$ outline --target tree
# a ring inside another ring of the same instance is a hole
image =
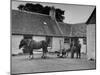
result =
[[[44,6],[40,4],[39,4],[25,3],[27,4],[23,5],[22,4],[18,6],[18,9],[21,10],[32,12],[35,12],[43,14],[49,15],[49,12],[51,8],[50,6]],[[64,10],[62,10],[58,8],[54,10],[56,10],[56,15],[55,16],[57,21],[59,22],[63,22],[63,21],[65,17],[63,16],[64,14]]]
[[[56,9],[56,19],[58,22],[62,22],[63,21],[65,17],[61,15],[64,15],[64,11],[63,11],[60,9]]]
[[[17,8],[20,10],[24,10],[24,8],[25,6],[21,4],[21,6],[20,4]]]

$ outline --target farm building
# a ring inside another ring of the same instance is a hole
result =
[[[96,52],[96,8],[95,8],[91,15],[86,23],[87,25],[87,51],[88,59],[92,59],[90,58],[95,59],[96,59],[96,54],[95,56]]]
[[[64,45],[63,43],[63,48],[68,49],[70,48],[71,38],[71,25],[66,23],[58,22],[58,24],[60,28],[62,31],[63,38],[64,42],[63,40]]]
[[[76,39],[80,41],[81,47],[81,53],[87,54],[85,53],[87,53],[86,44],[86,36],[87,38],[86,34],[86,30],[87,26],[86,28],[87,25],[84,23],[79,23],[77,24],[71,25],[71,38],[73,39],[77,38]]]
[[[61,23],[60,21],[59,26],[61,29],[63,33],[64,39],[64,48],[68,49],[69,47],[70,49],[70,44],[72,40],[77,40],[75,41],[79,40],[81,45],[81,53],[85,53],[85,55],[87,51],[86,48],[86,24],[84,23],[73,24]]]
[[[45,40],[49,39],[50,40],[48,50],[52,52],[65,48],[67,49],[71,46],[70,45],[72,39],[76,39],[76,38],[80,40],[81,42],[82,47],[81,52],[87,53],[86,52],[86,44],[84,44],[84,39],[86,39],[86,25],[85,23],[75,24],[70,24],[59,22],[56,21],[55,16],[55,10],[53,7],[50,12],[50,15],[47,15],[36,13],[17,10],[12,10],[12,27],[11,25],[12,33],[12,54],[15,54],[23,51],[18,49],[18,48],[20,41],[24,38],[30,39],[29,38],[33,39],[37,41]]]
[[[52,10],[50,11],[50,15],[45,15],[37,13],[33,13],[29,12],[16,10],[12,10],[12,27],[11,25],[12,31],[12,53],[14,53],[15,54],[21,52],[19,51],[23,51],[18,49],[18,48],[20,41],[24,38],[31,38],[37,41],[49,39],[50,41],[49,46],[49,50],[51,51],[55,51],[63,48],[64,44],[63,41],[64,43],[64,37],[61,36],[63,36],[63,32],[60,27],[58,23],[59,22],[56,22],[55,18],[55,14],[54,10]],[[71,29],[69,25],[69,29],[68,32],[64,32],[68,35],[70,34],[70,29]],[[66,28],[65,30],[67,30]]]

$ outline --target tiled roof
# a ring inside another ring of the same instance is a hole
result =
[[[95,7],[92,13],[86,23],[87,24],[96,24],[96,7]]]
[[[59,22],[59,25],[61,29],[63,32],[63,36],[74,37],[86,37],[86,24],[85,23],[71,24],[63,23]]]
[[[61,36],[76,37],[86,37],[86,24],[82,23],[78,24],[68,24],[60,22],[57,23],[54,19],[53,21],[52,18],[50,16],[37,13],[33,13],[22,11],[16,10],[12,10],[12,20],[11,24],[12,22],[11,28],[12,34],[25,34],[36,35],[40,35],[55,36]]]
[[[57,36],[61,36],[61,33],[55,21],[51,19],[51,17],[50,16],[37,13],[31,13],[23,11],[16,10],[12,10],[12,22],[10,23],[12,23],[11,27],[12,31],[12,34],[25,34],[38,35],[42,35]]]
[[[71,27],[72,32],[71,35],[73,37],[86,37],[86,29],[87,25],[84,23],[81,23],[77,24],[71,25],[72,29]]]
[[[58,22],[59,26],[61,29],[63,33],[63,36],[66,36],[71,37],[71,25],[66,23]]]

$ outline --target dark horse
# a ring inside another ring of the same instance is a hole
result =
[[[45,58],[46,56],[47,51],[48,52],[47,48],[48,46],[48,42],[44,40],[38,42],[34,40],[30,39],[22,39],[19,45],[19,49],[26,46],[28,47],[29,53],[29,55],[30,53],[29,58],[33,58],[33,50],[36,49],[41,49],[42,48],[43,53],[42,58]]]
[[[81,58],[81,51],[80,53],[81,49],[81,44],[80,44],[78,40],[78,42],[72,41],[71,46],[70,44],[71,54],[71,58],[74,58],[74,53],[76,53],[76,58]]]

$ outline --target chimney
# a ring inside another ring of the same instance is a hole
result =
[[[50,13],[49,14],[54,21],[55,19],[56,11],[53,5],[50,10]]]
[[[55,10],[54,6],[52,6],[49,14],[51,17],[53,21],[54,19],[58,28],[61,33],[62,35],[63,33],[63,32],[60,27],[57,21],[56,20],[56,8]]]

